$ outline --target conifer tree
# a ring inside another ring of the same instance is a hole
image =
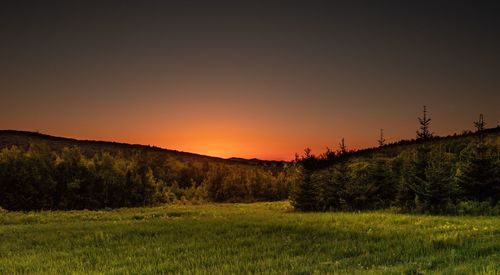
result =
[[[420,117],[418,118],[420,125],[420,131],[417,131],[417,139],[424,140],[426,140],[432,137],[434,135],[430,132],[429,127],[431,119],[432,118],[427,117],[427,109],[425,105],[423,107],[423,116],[421,119]]]
[[[415,201],[416,195],[410,186],[413,181],[414,183],[415,167],[412,162],[403,161],[401,167],[401,172],[398,186],[396,196],[396,204],[402,208],[403,210],[408,211],[415,209]]]
[[[396,180],[392,172],[392,168],[387,160],[377,158],[372,160],[368,170],[369,174],[370,181],[376,186],[376,191],[373,195],[371,199],[376,201],[372,202],[372,205],[379,207],[386,206],[384,207],[390,206],[391,201],[394,201],[396,189]]]
[[[476,131],[479,132],[483,131],[485,128],[486,123],[484,122],[484,118],[483,114],[480,114],[479,117],[478,121],[475,121],[474,124],[475,128],[476,126]]]
[[[483,114],[480,114],[479,117],[478,121],[476,121],[475,120],[474,125],[476,129],[476,132],[478,140],[478,146],[484,147],[484,134],[483,132],[485,128],[486,123],[484,122],[484,118]],[[483,149],[482,147],[481,149]]]
[[[380,147],[384,145],[385,145],[385,141],[386,141],[384,137],[384,130],[382,129],[380,129],[380,137],[377,141],[379,146]]]
[[[465,154],[464,160],[459,165],[458,178],[460,186],[463,188],[466,198],[473,200],[477,200],[481,201],[490,200],[494,206],[500,198],[500,176],[498,173],[498,168],[495,163],[495,158],[487,152],[487,147],[484,138],[483,131],[486,124],[484,121],[483,115],[481,114],[478,121],[473,122],[475,127],[476,127],[477,137],[473,144],[473,146],[469,148],[469,152],[464,152]]]
[[[316,188],[312,180],[312,174],[316,169],[318,164],[318,160],[311,152],[311,148],[306,148],[304,151],[304,155],[299,161],[302,167],[302,177],[292,195],[292,204],[296,209],[304,211],[312,211],[317,210],[317,195]]]
[[[446,211],[448,204],[454,202],[458,189],[453,179],[453,169],[452,165],[453,161],[451,157],[441,152],[435,152],[431,158],[428,166],[425,172],[426,174],[426,182],[423,183],[423,194],[421,194],[421,201],[425,210],[434,213],[438,213]]]
[[[429,182],[426,171],[428,170],[429,164],[430,145],[426,142],[424,142],[417,146],[412,159],[404,166],[403,173],[401,179],[401,183],[398,189],[397,199],[400,206],[407,209],[415,209],[415,207],[419,206],[421,198],[426,196],[426,186]],[[420,128],[417,132],[417,140],[425,141],[432,137],[432,134],[429,129],[429,126],[431,119],[427,117],[427,109],[425,105],[423,107],[423,116],[418,118]]]
[[[345,144],[345,140],[346,139],[342,138],[340,143],[339,144],[339,148],[338,155],[343,156],[347,154],[348,152],[347,146]]]
[[[333,167],[332,172],[332,176],[326,190],[329,194],[329,198],[327,204],[328,209],[332,210],[337,209],[348,208],[347,201],[348,194],[347,189],[350,180],[348,163],[346,157],[347,153],[349,152],[347,147],[344,140],[346,139],[342,138],[339,144],[339,148],[338,152],[339,160]]]

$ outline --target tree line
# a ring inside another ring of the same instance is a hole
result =
[[[483,115],[474,124],[476,133],[448,138],[435,137],[430,130],[430,119],[424,106],[424,114],[419,120],[420,126],[414,141],[402,141],[387,145],[382,129],[378,140],[379,148],[354,151],[349,150],[343,138],[336,152],[328,148],[323,154],[316,156],[308,149],[293,162],[282,166],[250,165],[243,163],[145,147],[87,142],[77,144],[62,140],[4,139],[3,143],[19,145],[3,146],[0,152],[0,207],[10,210],[71,209],[92,209],[146,206],[179,201],[196,202],[246,202],[290,199],[296,209],[306,211],[365,210],[395,207],[406,212],[429,213],[443,213],[500,214],[500,128],[486,130]]]
[[[33,142],[26,148],[14,145],[0,150],[0,207],[10,210],[71,209],[91,209],[146,206],[181,201],[200,202],[204,201],[225,202],[244,202],[282,200],[288,198],[293,179],[298,178],[296,169],[279,167],[261,167],[220,161],[198,160],[191,159],[185,160],[164,154],[142,150],[110,152],[103,148],[93,150],[89,153],[79,146],[69,146],[56,151],[44,142]]]
[[[365,210],[395,207],[406,212],[424,213],[481,214],[500,214],[500,207],[498,203],[500,196],[500,137],[497,131],[490,135],[485,135],[485,123],[482,115],[474,124],[476,131],[472,138],[450,139],[436,139],[430,129],[430,119],[424,106],[423,116],[419,119],[420,127],[417,133],[417,142],[411,145],[398,148],[397,152],[382,149],[386,147],[382,129],[378,142],[380,149],[363,154],[348,150],[343,139],[339,145],[339,149],[335,152],[329,149],[320,156],[313,155],[307,147],[303,156],[296,156],[296,162],[301,165],[301,177],[291,194],[292,203],[296,209],[305,211],[354,210]]]

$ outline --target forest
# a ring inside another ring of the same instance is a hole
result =
[[[343,138],[339,145],[339,149],[335,152],[329,149],[324,154],[316,156],[306,147],[304,155],[295,157],[301,165],[301,179],[291,194],[294,207],[304,211],[344,210],[349,211],[395,208],[403,212],[438,214],[500,214],[498,202],[500,198],[500,128],[485,129],[485,123],[482,115],[474,124],[476,131],[443,138],[434,136],[430,130],[430,121],[424,108],[423,117],[419,118],[420,126],[415,140],[386,145],[382,132],[379,141],[379,148],[356,151],[349,151]]]
[[[23,135],[9,133],[3,137],[15,145],[5,145],[0,151],[0,207],[9,210],[45,210],[92,209],[147,206],[184,201],[195,203],[208,201],[217,202],[245,202],[282,200],[288,198],[292,179],[298,177],[297,170],[277,163],[268,166],[254,165],[185,153],[163,150],[146,146],[135,146],[86,142],[74,142],[37,136],[28,138]]]
[[[179,202],[199,203],[204,202],[245,202],[290,200],[297,211],[351,211],[393,208],[401,212],[443,214],[500,214],[500,127],[486,129],[483,117],[474,123],[476,131],[445,137],[434,136],[430,130],[430,121],[424,109],[416,139],[386,144],[381,130],[379,147],[360,150],[349,150],[343,138],[337,151],[329,149],[321,155],[314,155],[307,147],[303,156],[298,156],[291,162],[222,159],[162,149],[156,147],[65,139],[32,133],[4,132],[0,134],[0,207],[9,210],[46,210],[93,209],[148,206]]]

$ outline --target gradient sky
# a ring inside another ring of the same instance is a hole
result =
[[[500,125],[500,8],[492,1],[361,1],[250,1],[245,3],[238,1],[12,1],[0,4],[0,129],[28,130],[69,137],[156,145],[161,147],[224,157],[239,157],[288,160],[308,146],[320,154],[326,146],[337,148],[339,140],[344,137],[349,148],[375,147],[380,128],[384,128],[388,142],[414,137],[423,104],[427,105],[432,119],[431,128],[437,135],[446,135],[472,128],[472,122],[482,112],[489,127]]]

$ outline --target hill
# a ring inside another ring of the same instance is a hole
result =
[[[193,160],[219,162],[231,162],[231,160],[215,157],[202,155],[194,153],[185,152],[169,149],[164,149],[159,147],[147,145],[122,143],[108,141],[86,140],[80,140],[71,138],[59,137],[35,132],[12,130],[0,130],[0,149],[12,146],[13,145],[27,149],[33,143],[44,143],[52,150],[60,151],[65,147],[70,147],[77,146],[86,154],[91,155],[95,152],[105,150],[110,153],[125,152],[130,152],[139,150],[149,152],[157,152],[184,160]]]
[[[354,210],[396,207],[409,212],[455,213],[461,212],[492,213],[500,212],[496,207],[500,194],[500,127],[473,133],[466,133],[444,137],[430,137],[424,140],[405,140],[375,148],[356,150],[330,151],[320,156],[306,155],[291,163],[238,158],[224,159],[136,144],[70,139],[30,132],[6,130],[0,132],[0,207],[13,210],[54,209],[91,209],[142,206],[181,201],[246,202],[279,200],[291,197],[295,208],[302,210]]]
[[[94,209],[111,207],[138,206],[152,205],[181,200],[195,201],[240,202],[287,199],[290,186],[289,175],[293,171],[283,167],[280,162],[249,162],[218,158],[142,145],[111,142],[69,139],[31,132],[5,130],[0,132],[0,207],[16,210],[49,209]]]
[[[418,140],[406,140],[376,148],[372,148],[355,151],[350,151],[346,149],[335,152],[329,151],[319,156],[311,155],[309,151],[297,161],[302,164],[303,172],[297,188],[293,192],[293,203],[296,208],[309,211],[320,210],[357,210],[396,207],[409,212],[432,213],[500,213],[498,202],[500,198],[500,127],[475,132],[443,137],[429,137]]]
[[[477,132],[465,131],[461,134],[456,134],[445,136],[433,136],[427,140],[409,139],[401,140],[381,146],[357,150],[349,152],[351,156],[368,156],[379,155],[390,156],[392,157],[397,155],[403,151],[416,146],[426,143],[446,145],[456,145],[460,147],[459,145],[465,146],[477,139],[479,134],[488,139],[495,139],[500,137],[500,126],[497,127],[486,129],[479,133]],[[459,148],[452,148],[455,150],[459,150]]]

